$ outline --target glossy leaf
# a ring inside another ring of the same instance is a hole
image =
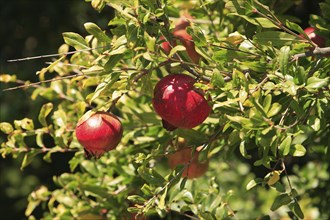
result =
[[[279,147],[279,149],[282,155],[285,156],[289,154],[292,140],[292,137],[291,136],[287,136],[281,143]]]
[[[282,206],[286,205],[292,202],[292,199],[288,194],[284,193],[286,194],[281,194],[278,196],[277,196],[270,209],[273,211],[274,211],[281,207]]]
[[[286,75],[288,71],[289,65],[288,67],[289,63],[290,53],[290,48],[289,46],[285,46],[280,49],[279,58],[279,62],[281,73],[284,75]]]
[[[100,27],[99,27],[95,24],[91,22],[88,22],[84,24],[85,28],[86,29],[88,33],[92,34],[95,38],[97,38],[99,42],[110,43],[111,41],[111,39],[102,31]]]
[[[257,178],[252,180],[247,184],[246,189],[249,190],[253,188],[259,184],[263,183],[264,181],[264,180],[260,178]]]
[[[66,32],[62,34],[64,35],[63,36],[65,43],[73,47],[77,50],[83,50],[90,49],[87,44],[84,38],[80,35],[76,33],[70,32]]]
[[[161,186],[165,181],[163,177],[155,171],[155,170],[143,167],[139,167],[138,170],[138,172],[143,179],[149,183],[152,184]]]
[[[322,79],[315,77],[311,77],[309,78],[308,78],[307,82],[306,89],[310,91],[314,91],[323,87],[329,84],[329,79],[330,79],[329,77]]]
[[[255,41],[261,44],[270,44],[276,46],[290,45],[293,43],[298,42],[298,40],[295,36],[288,34],[284,32],[276,31],[264,31],[266,32],[261,32],[256,34],[254,38]]]
[[[298,202],[295,201],[290,208],[291,208],[291,209],[294,213],[294,214],[300,218],[300,219],[304,219],[304,215]]]
[[[299,144],[294,144],[296,145],[293,145],[290,151],[290,155],[291,154],[296,157],[301,157],[305,155],[306,153],[306,149],[303,145]]]

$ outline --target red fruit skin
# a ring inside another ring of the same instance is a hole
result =
[[[169,54],[173,46],[174,47],[176,46],[176,43],[173,41],[171,44],[167,41],[163,41],[161,45],[163,49],[166,54]],[[160,38],[161,40],[165,40],[164,36],[161,36]]]
[[[185,30],[186,28],[186,27],[190,26],[190,22],[189,19],[193,19],[193,18],[190,14],[186,13],[182,15],[181,16],[175,24],[175,28],[174,31],[181,30]]]
[[[195,49],[195,45],[191,36],[191,35],[188,34],[186,30],[178,30],[173,33],[175,38],[180,40],[181,44],[185,47],[188,54],[190,58],[194,63],[198,63],[201,57],[196,51]]]
[[[203,95],[194,88],[195,79],[187,75],[183,74],[171,74],[161,79],[156,85],[154,89],[154,97],[152,101],[153,106],[156,112],[160,117],[171,125],[180,128],[184,128],[189,129],[194,127],[202,123],[208,116],[211,111],[211,108],[206,100]]]
[[[120,141],[122,137],[123,131],[121,123],[117,117],[109,113],[105,112],[97,112],[92,115],[86,120],[82,122],[78,122],[76,129],[76,137],[79,142],[89,154],[95,157],[101,157],[104,153],[113,149],[117,146]]]
[[[182,174],[182,177],[186,177],[189,179],[197,178],[203,175],[204,175],[208,168],[208,161],[202,163],[198,161],[199,152],[200,148],[197,148],[194,154],[194,156],[192,160],[191,160],[192,156],[192,149],[190,148],[184,148],[179,150],[173,154],[168,155],[168,163],[171,169],[175,169],[178,165],[184,165],[188,164],[191,159],[190,165],[185,168]]]
[[[315,33],[315,28],[311,27],[309,27],[304,30],[304,31],[307,35],[314,43],[318,45],[318,47],[325,47],[325,42],[326,42],[324,38],[320,36]]]
[[[174,47],[180,43],[186,48],[186,51],[191,60],[195,63],[199,63],[200,58],[202,57],[197,53],[195,49],[195,45],[191,36],[187,33],[186,28],[191,25],[190,24],[189,20],[186,18],[192,19],[192,17],[188,14],[186,14],[180,18],[176,23],[176,25],[173,31],[173,36],[174,40],[170,45],[170,43],[166,41],[162,42],[162,47],[165,53],[169,54],[173,46]],[[163,35],[159,38],[164,41],[164,39]]]

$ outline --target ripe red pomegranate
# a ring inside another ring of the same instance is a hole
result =
[[[199,146],[194,153],[193,158],[192,157],[192,149],[190,148],[184,148],[180,149],[176,152],[174,154],[170,154],[168,157],[168,163],[171,169],[174,169],[176,166],[189,164],[185,168],[182,174],[183,177],[187,177],[188,179],[197,178],[203,175],[204,175],[208,168],[208,161],[203,162],[203,163],[199,162],[198,158],[200,151],[202,148],[202,146]],[[190,165],[189,163],[190,159],[191,160]]]
[[[202,123],[208,116],[211,110],[211,106],[209,105],[202,92],[198,90],[194,87],[195,79],[190,76],[183,74],[171,74],[161,79],[156,85],[154,89],[154,97],[152,101],[154,108],[156,112],[163,120],[164,129],[173,130],[177,127],[180,128],[192,128]]]
[[[304,31],[307,35],[314,43],[318,45],[318,47],[323,47],[325,46],[325,42],[326,42],[324,38],[320,36],[315,33],[315,28],[311,27],[309,27],[304,30]]]
[[[76,129],[76,136],[81,145],[85,148],[86,156],[101,157],[104,153],[113,149],[117,146],[121,139],[123,132],[121,123],[117,117],[112,114],[105,112],[96,112],[88,117],[87,119],[83,117],[78,122]]]

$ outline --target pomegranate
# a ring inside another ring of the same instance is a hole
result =
[[[170,43],[166,41],[162,42],[162,47],[165,53],[169,54],[172,48],[173,47],[181,43],[186,49],[187,54],[194,63],[198,63],[201,57],[196,51],[195,49],[195,45],[193,41],[191,36],[187,33],[186,29],[190,24],[188,17],[189,19],[193,18],[188,14],[186,14],[180,18],[176,23],[176,25],[173,31],[173,40],[170,45]],[[164,41],[164,39],[163,35],[159,38]]]
[[[187,177],[188,179],[197,178],[203,175],[204,175],[208,168],[208,161],[206,161],[202,163],[198,161],[198,159],[199,153],[203,146],[199,146],[194,153],[193,158],[192,157],[192,149],[190,148],[184,148],[180,149],[176,152],[174,154],[170,154],[168,157],[168,163],[171,169],[174,169],[176,166],[181,165],[187,165],[184,169],[183,173],[182,174],[183,177]],[[190,160],[190,165],[189,163]]]
[[[167,130],[173,130],[176,128],[192,128],[202,123],[208,116],[211,110],[211,108],[201,91],[199,91],[194,87],[195,79],[190,76],[183,74],[171,74],[161,79],[156,85],[154,89],[154,97],[152,101],[153,106],[156,112],[163,120],[163,124],[164,128],[170,128]]]
[[[311,27],[309,27],[304,30],[304,31],[307,35],[314,43],[318,45],[318,47],[324,47],[325,45],[325,40],[324,38],[320,36],[315,33],[315,28]]]
[[[121,139],[123,132],[121,123],[117,117],[112,114],[105,112],[96,112],[86,117],[88,118],[84,117],[79,120],[76,129],[76,136],[79,142],[84,148],[87,156],[99,157],[103,155],[104,153],[113,149],[117,146]]]
[[[186,30],[178,30],[173,33],[176,40],[177,38],[186,49],[187,53],[190,58],[194,63],[198,63],[201,57],[196,51],[195,49],[195,45],[192,39],[192,36],[188,34]]]

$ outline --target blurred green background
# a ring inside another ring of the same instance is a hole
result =
[[[1,0],[0,5],[0,74],[16,74],[19,79],[35,82],[38,78],[35,73],[47,64],[50,58],[33,60],[20,62],[8,63],[7,60],[11,59],[48,54],[57,53],[57,49],[63,42],[61,32],[71,31],[86,35],[83,25],[85,22],[92,21],[97,24],[102,28],[106,29],[107,23],[112,16],[112,12],[108,6],[100,13],[96,12],[90,5],[82,0],[16,0],[8,1]],[[20,163],[22,159],[4,158],[0,157],[0,207],[1,219],[12,220],[25,219],[24,212],[27,202],[27,197],[30,192],[40,185],[45,185],[51,190],[55,188],[52,179],[53,175],[58,175],[69,170],[67,161],[73,156],[69,153],[64,154],[55,154],[52,158],[53,162],[50,164],[43,161],[40,155],[32,164],[23,171],[20,170]],[[40,99],[33,103],[28,100],[32,90],[26,89],[22,89],[4,92],[2,90],[16,85],[0,83],[0,122],[6,121],[11,123],[16,119],[20,119],[27,117],[34,119],[44,101]],[[301,18],[301,26],[304,28],[308,26],[307,22],[311,13],[317,14],[319,13],[317,5],[318,1],[310,0],[305,0],[290,10],[291,14]],[[0,133],[0,143],[6,141],[4,133]],[[41,216],[41,210],[37,210],[37,216]]]

